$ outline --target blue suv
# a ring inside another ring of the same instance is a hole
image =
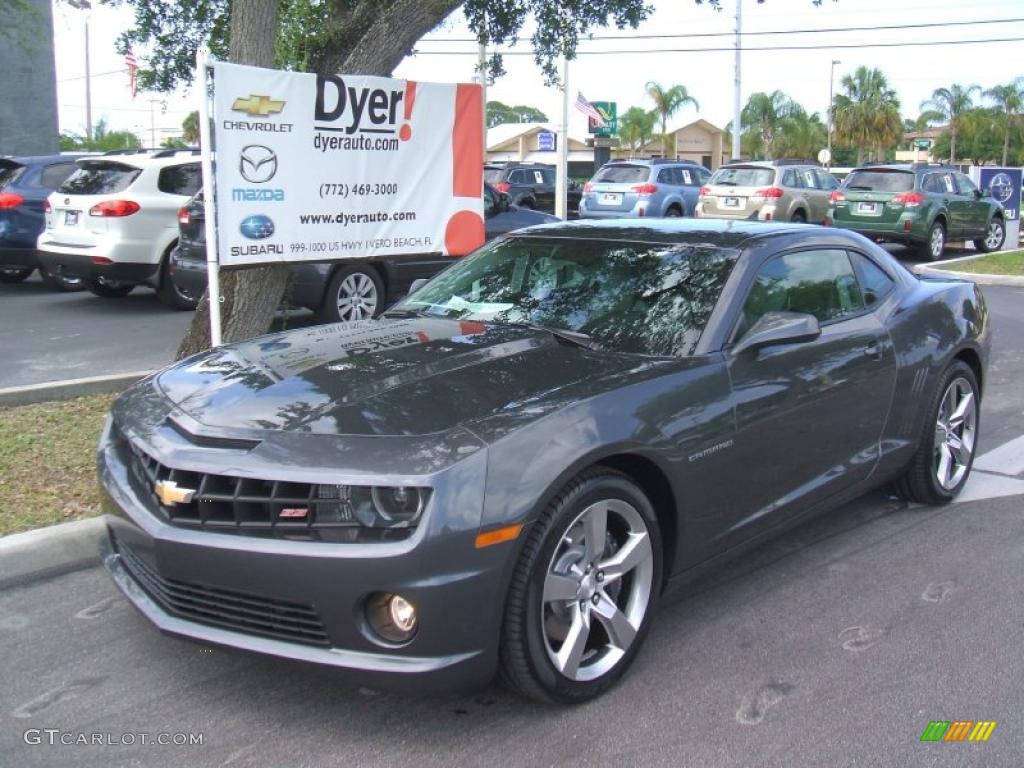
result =
[[[25,281],[37,267],[45,284],[54,290],[67,291],[81,290],[84,286],[81,279],[44,269],[39,263],[36,248],[37,238],[43,232],[45,224],[44,207],[48,196],[68,178],[78,167],[74,161],[85,154],[23,157],[0,157],[0,283],[16,283]]]
[[[711,171],[692,161],[664,159],[614,161],[604,165],[584,187],[579,209],[580,218],[667,217],[692,216],[696,207],[700,189],[711,176]]]

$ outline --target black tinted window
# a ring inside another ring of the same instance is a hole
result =
[[[915,176],[913,172],[907,171],[879,170],[854,170],[847,178],[844,186],[848,189],[899,193],[913,191]]]
[[[185,195],[190,196],[194,195],[201,185],[202,181],[201,174],[201,167],[199,163],[191,163],[177,166],[171,166],[161,169],[158,179],[158,189],[163,192],[175,195]]]
[[[55,189],[61,185],[75,170],[78,166],[73,162],[49,165],[41,171],[39,179],[39,186],[48,189]]]
[[[66,194],[97,195],[117,193],[123,191],[128,188],[141,172],[140,169],[114,162],[90,162],[82,165],[68,177],[64,183],[58,187],[58,192]]]
[[[673,169],[665,168],[659,170],[657,178],[657,183],[670,184],[679,184],[678,179],[673,178]]]
[[[853,257],[861,283],[865,305],[869,307],[877,303],[887,295],[894,288],[894,280],[870,259],[859,253],[854,253]]]
[[[812,314],[821,322],[826,322],[859,312],[864,307],[860,289],[847,252],[840,250],[817,250],[790,253],[773,258],[760,269],[744,305],[739,334],[746,333],[766,312],[781,311]]]
[[[12,162],[0,160],[0,189],[12,183],[21,175],[24,170],[24,166]]]
[[[503,182],[505,178],[505,169],[487,169],[484,174],[484,178],[488,183],[495,184]]]

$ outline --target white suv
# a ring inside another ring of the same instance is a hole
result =
[[[137,284],[147,284],[155,288],[161,300],[171,306],[182,309],[195,308],[195,298],[181,292],[167,276],[168,257],[178,237],[177,211],[201,187],[201,166],[196,150],[170,150],[114,152],[78,160],[79,168],[49,196],[45,205],[46,227],[37,244],[40,262],[52,272],[83,278],[88,289],[102,297],[125,297]]]

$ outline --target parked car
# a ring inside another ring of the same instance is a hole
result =
[[[556,169],[553,165],[535,163],[505,162],[503,163],[486,163],[484,167],[485,181],[490,184],[498,191],[509,195],[511,203],[519,207],[542,211],[551,214],[555,214]],[[576,217],[581,194],[580,187],[577,182],[569,180],[567,184],[567,213],[570,219]]]
[[[154,151],[118,151],[77,160],[78,168],[48,197],[46,205],[46,229],[38,238],[39,261],[48,271],[81,278],[89,290],[100,297],[124,297],[140,284],[152,286],[162,301],[173,306],[181,301],[167,275],[169,253],[178,239],[176,213],[202,184],[198,150],[168,150]]]
[[[407,292],[414,281],[432,276],[452,263],[452,257],[434,254],[411,254],[329,263],[291,263],[286,299],[290,304],[311,309],[326,323],[375,317],[390,303]],[[179,212],[180,232],[178,244],[171,254],[171,277],[177,295],[187,296],[190,302],[179,306],[183,309],[194,308],[208,285],[204,224],[205,218],[201,191]],[[556,217],[510,204],[508,196],[484,184],[485,237],[490,240],[520,228],[557,221]]]
[[[712,218],[770,220],[823,223],[827,215],[832,192],[839,187],[839,183],[828,171],[809,161],[779,159],[770,161],[746,161],[727,164],[718,169],[700,193],[700,200],[696,213],[697,217]]]
[[[36,247],[38,237],[44,230],[44,207],[47,196],[65,181],[68,176],[78,168],[74,161],[82,154],[20,157],[0,157],[0,282],[7,283],[23,282],[38,268],[45,284],[54,290],[63,291],[81,290],[81,280],[40,268]]]
[[[578,215],[583,218],[668,217],[692,216],[696,207],[699,189],[711,175],[710,171],[697,163],[683,160],[655,159],[643,160],[614,161],[604,165],[584,187]]]
[[[371,685],[446,686],[486,682],[499,669],[514,689],[544,702],[575,703],[600,695],[621,677],[639,652],[662,593],[793,525],[892,480],[907,499],[930,504],[948,503],[963,489],[972,468],[991,333],[982,293],[967,280],[918,279],[872,241],[842,230],[777,223],[619,220],[552,224],[523,230],[462,258],[378,319],[293,330],[219,347],[148,376],[116,399],[100,440],[98,470],[109,527],[104,563],[129,600],[161,630],[200,641],[340,668]]]
[[[917,248],[922,256],[930,260],[940,259],[948,240],[971,240],[979,252],[999,251],[1005,240],[1005,214],[1002,206],[985,191],[980,190],[969,177],[954,168],[940,164],[887,164],[860,167],[850,173],[839,190],[833,194],[828,218],[831,226],[851,229],[874,239],[908,244]]]

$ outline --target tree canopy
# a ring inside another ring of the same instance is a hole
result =
[[[548,118],[542,111],[532,106],[520,105],[509,106],[499,101],[488,101],[485,108],[486,112],[486,124],[488,128],[505,123],[536,122],[547,122]]]

